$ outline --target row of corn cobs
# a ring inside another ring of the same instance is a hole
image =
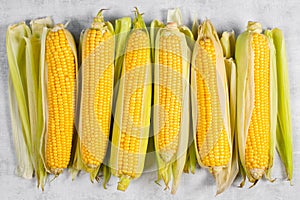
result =
[[[81,169],[89,173],[92,181],[99,178],[99,173],[104,175],[104,186],[112,174],[120,178],[118,190],[126,190],[131,180],[139,177],[143,171],[150,130],[153,134],[158,170],[158,181],[162,179],[167,186],[172,179],[172,193],[176,192],[182,172],[195,171],[197,160],[201,167],[208,168],[216,180],[218,194],[230,186],[240,170],[244,178],[243,185],[246,177],[254,184],[265,175],[268,180],[273,180],[270,174],[273,163],[274,152],[276,147],[286,168],[288,179],[292,179],[292,141],[287,62],[285,52],[285,45],[282,33],[279,29],[267,30],[262,34],[261,24],[249,21],[247,30],[238,37],[236,42],[234,32],[224,32],[220,38],[209,20],[205,20],[200,26],[195,22],[192,31],[182,24],[181,14],[178,9],[168,11],[168,21],[166,25],[157,20],[152,21],[149,33],[140,13],[136,8],[133,24],[128,16],[115,21],[115,29],[110,22],[104,20],[101,10],[95,18],[90,27],[81,33],[78,55],[74,40],[70,32],[61,24],[54,26],[50,17],[32,21],[29,28],[24,22],[9,27],[7,33],[7,51],[9,66],[9,87],[12,130],[18,162],[17,173],[26,178],[32,178],[34,171],[39,185],[43,188],[49,173],[57,176],[68,166],[74,178]]]

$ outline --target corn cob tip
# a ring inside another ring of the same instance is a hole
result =
[[[257,33],[261,33],[262,31],[262,25],[258,22],[249,21],[248,23],[247,30],[248,31]]]
[[[117,189],[124,192],[128,187],[130,183],[131,179],[129,176],[126,175],[121,177],[119,182],[118,183]]]
[[[264,174],[265,174],[265,170],[263,169],[258,169],[254,168],[256,169],[250,169],[249,171],[251,176],[255,181],[261,179]]]
[[[61,23],[55,25],[50,31],[51,32],[56,32],[65,28],[69,23],[68,21],[65,25]]]
[[[95,24],[97,22],[103,22],[104,20],[104,18],[102,12],[106,10],[110,10],[108,9],[100,9],[96,16],[95,15],[94,20]]]
[[[167,163],[171,162],[174,156],[175,153],[177,153],[172,150],[164,150],[159,153],[160,157],[163,161]]]
[[[145,13],[141,13],[139,12],[137,7],[135,7],[135,11],[134,12],[135,14],[135,18],[133,24],[134,28],[139,29],[146,29],[146,25],[145,25],[142,15]]]
[[[53,169],[50,169],[51,174],[54,174],[55,176],[56,177],[60,175],[63,171],[65,169],[61,168],[57,168]]]
[[[178,27],[176,22],[168,22],[167,24],[167,28],[173,29],[177,29],[177,27]]]
[[[216,175],[221,172],[224,167],[225,166],[216,166],[214,167],[210,167],[209,170],[211,174],[215,176]]]
[[[93,23],[91,25],[92,28],[95,29],[101,29],[105,26],[104,17],[102,14],[102,12],[105,10],[109,10],[107,9],[101,9],[94,18]]]

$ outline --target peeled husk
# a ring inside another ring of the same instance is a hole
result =
[[[40,59],[41,55],[40,51],[41,47],[41,35],[44,27],[50,27],[53,25],[52,20],[48,17],[32,20],[29,27],[23,22],[9,27],[7,34],[7,42],[8,60],[10,68],[9,83],[9,87],[10,105],[12,121],[12,131],[16,150],[18,165],[16,172],[20,176],[27,178],[32,178],[34,172],[37,178],[37,186],[43,189],[47,178],[47,174],[43,164],[42,159],[39,153],[40,145],[40,141],[43,130],[42,101],[40,71],[41,63]]]
[[[223,32],[222,36],[220,40],[223,49],[223,53],[226,72],[229,95],[230,118],[231,130],[231,136],[233,140],[233,153],[230,166],[228,166],[228,177],[223,180],[224,184],[224,188],[220,187],[217,192],[218,194],[222,192],[230,186],[233,182],[237,175],[239,170],[238,161],[238,152],[236,132],[236,66],[234,58],[235,46],[235,35],[233,31],[229,32]]]
[[[288,73],[288,64],[286,54],[286,50],[284,36],[281,30],[276,28],[272,30],[266,30],[265,34],[270,40],[274,44],[276,59],[277,81],[278,105],[277,121],[276,134],[276,148],[283,163],[285,167],[288,181],[292,181],[293,171],[292,133],[291,109],[290,108],[290,93]]]
[[[17,159],[17,163],[16,174],[19,176],[30,179],[33,175],[34,168],[33,164],[32,151],[31,147],[32,145],[29,115],[27,95],[26,65],[26,58],[25,53],[26,49],[26,45],[24,37],[31,37],[31,32],[29,28],[24,21],[20,23],[9,26],[7,31],[6,38],[7,55],[8,59],[9,68],[8,87],[9,85],[8,91],[10,99],[10,108],[12,127],[13,140],[14,142]]]
[[[53,23],[49,16],[45,18],[37,19],[30,22],[32,33],[32,37],[28,38],[25,38],[26,42],[26,52],[27,58],[26,64],[28,93],[29,109],[32,137],[33,150],[34,154],[34,159],[35,173],[37,177],[38,183],[38,188],[40,185],[43,190],[47,177],[47,173],[44,167],[43,161],[39,151],[41,144],[41,139],[43,132],[43,120],[44,122],[43,115],[42,99],[41,78],[40,80],[41,74],[41,37],[44,27],[52,27]]]

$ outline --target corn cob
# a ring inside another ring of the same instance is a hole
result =
[[[44,80],[47,80],[43,93],[44,98],[44,108],[45,116],[47,116],[46,122],[45,145],[45,163],[46,167],[49,171],[57,176],[67,167],[70,159],[74,121],[75,99],[76,86],[75,82],[76,78],[77,62],[75,44],[73,36],[60,24],[45,33],[45,59]]]
[[[169,23],[163,28],[158,29],[155,39],[155,62],[156,64],[154,77],[155,81],[154,90],[155,88],[154,103],[155,107],[154,114],[154,138],[159,170],[158,171],[158,180],[163,179],[167,189],[170,179],[173,177],[172,193],[175,193],[179,184],[181,173],[183,172],[188,144],[189,130],[189,70],[190,52],[184,33],[180,32],[181,20],[174,17],[174,15],[181,16],[180,11],[177,9],[173,10],[169,10],[168,19]]]
[[[112,142],[110,163],[112,174],[120,178],[118,185],[118,190],[125,191],[131,180],[139,177],[143,171],[144,163],[148,140],[150,121],[151,91],[151,73],[150,50],[150,39],[144,22],[140,13],[136,9],[136,16],[133,23],[134,27],[128,37],[127,42],[119,88],[116,107],[115,118],[113,129],[113,135]]]
[[[80,155],[82,161],[85,166],[85,170],[91,173],[91,179],[94,179],[100,166],[103,162],[107,148],[110,129],[113,90],[114,76],[114,34],[112,26],[109,22],[104,22],[102,14],[102,10],[100,10],[90,28],[85,31],[82,36],[81,52],[82,56],[82,66],[81,70],[82,76],[81,105],[80,112],[79,127]]]
[[[231,183],[237,173],[235,171],[232,175],[231,172],[233,136],[231,132],[230,119],[229,102],[227,80],[222,48],[217,33],[209,20],[205,20],[198,30],[198,38],[195,45],[192,58],[192,70],[191,74],[192,96],[193,128],[196,150],[196,154],[198,162],[202,167],[209,168],[210,172],[214,175],[217,185],[217,193],[224,191]]]
[[[173,159],[178,147],[179,133],[180,128],[181,124],[181,115],[175,110],[182,110],[182,100],[181,102],[182,94],[179,93],[183,90],[183,84],[181,80],[182,70],[182,62],[180,40],[181,38],[175,34],[171,34],[163,32],[161,35],[159,43],[159,86],[159,106],[163,106],[159,111],[158,115],[163,117],[159,126],[161,128],[157,136],[158,138],[158,150],[162,159],[167,162],[169,162]],[[167,27],[171,29],[172,25],[170,22]]]
[[[239,140],[239,153],[242,166],[249,180],[255,184],[264,174],[269,172],[273,162],[274,140],[276,121],[274,121],[274,114],[276,118],[277,110],[276,108],[277,94],[274,90],[276,83],[276,67],[272,59],[273,51],[270,43],[267,37],[261,34],[262,29],[260,23],[249,22],[247,31],[246,31],[238,37],[236,48],[236,59],[238,72],[237,93],[238,94],[237,101],[237,123],[238,127],[237,128]],[[270,177],[267,173],[267,177],[270,178]]]

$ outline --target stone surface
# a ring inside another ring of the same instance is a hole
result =
[[[199,19],[210,18],[219,33],[223,31],[233,29],[238,34],[245,29],[248,20],[259,21],[263,24],[263,28],[280,27],[285,33],[289,66],[293,128],[294,152],[294,186],[290,186],[289,182],[285,181],[284,170],[277,155],[274,164],[273,176],[278,179],[273,183],[264,180],[259,182],[253,189],[246,189],[251,185],[247,183],[245,189],[238,188],[241,178],[237,178],[231,188],[217,198],[220,199],[298,199],[300,194],[299,180],[300,170],[300,116],[300,86],[299,82],[300,72],[300,35],[300,3],[296,0],[281,1],[277,0],[251,0],[243,2],[236,0],[225,0],[221,1],[215,0],[202,0],[164,1],[160,0],[142,1],[117,0],[105,1],[94,0],[90,1],[76,0],[1,0],[0,7],[0,112],[0,199],[43,199],[47,200],[62,199],[90,199],[151,199],[210,199],[214,198],[216,188],[212,177],[205,169],[197,169],[195,175],[183,175],[179,189],[176,195],[172,195],[162,187],[154,183],[156,176],[156,172],[146,172],[140,179],[133,181],[125,193],[116,190],[117,179],[113,177],[105,191],[100,184],[91,184],[87,175],[82,175],[72,182],[70,175],[66,172],[54,181],[48,181],[44,193],[37,189],[35,180],[25,180],[18,177],[14,174],[16,163],[11,131],[7,86],[8,69],[5,44],[6,27],[10,24],[43,16],[52,16],[56,23],[70,21],[69,28],[74,35],[77,42],[82,29],[87,28],[93,17],[100,8],[109,8],[104,14],[110,21],[128,15],[133,16],[132,10],[135,5],[143,12],[147,25],[153,19],[166,20],[166,12],[168,8],[181,7],[184,23],[190,26],[195,16]],[[153,167],[154,163],[148,163],[149,169]]]

